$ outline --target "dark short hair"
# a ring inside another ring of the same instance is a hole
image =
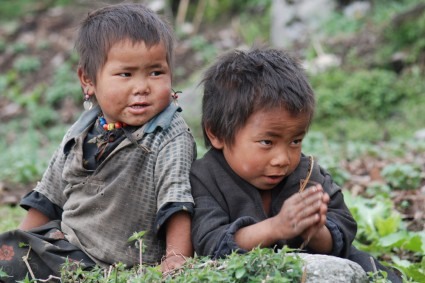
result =
[[[97,73],[104,65],[107,59],[107,55],[112,45],[122,40],[130,39],[133,43],[143,42],[149,48],[160,43],[164,44],[167,51],[167,62],[172,70],[173,63],[174,35],[172,28],[168,22],[150,9],[141,4],[129,3],[123,3],[121,4],[109,5],[89,13],[80,26],[75,45],[77,51],[79,56],[79,65],[88,77],[95,83]]]
[[[255,111],[280,107],[295,115],[303,114],[309,116],[310,123],[313,116],[315,105],[314,93],[309,83],[306,75],[300,63],[283,50],[261,47],[263,48],[253,48],[247,51],[239,50],[234,50],[224,54],[212,65],[205,72],[201,83],[204,88],[202,107],[202,127],[206,146],[210,147],[211,143],[206,134],[206,127],[217,137],[229,145],[233,144],[235,135],[245,124],[250,117]]]

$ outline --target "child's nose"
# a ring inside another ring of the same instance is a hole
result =
[[[148,82],[146,79],[137,79],[137,81],[135,81],[134,92],[137,95],[148,95],[150,92],[150,90]]]
[[[289,155],[286,149],[279,149],[281,150],[277,150],[274,156],[271,161],[271,165],[273,166],[277,166],[281,167],[288,166],[290,162]]]

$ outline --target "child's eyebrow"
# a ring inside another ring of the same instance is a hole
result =
[[[301,136],[306,134],[308,132],[304,129],[301,130],[295,133],[295,136]]]
[[[166,65],[162,63],[154,63],[149,65],[145,66],[148,68],[164,68]]]
[[[123,64],[118,66],[118,68],[127,71],[133,71],[141,68],[141,67],[146,69],[150,69],[163,68],[165,67],[165,65],[160,63],[154,63],[152,64],[148,64],[140,66],[128,64]]]
[[[275,131],[267,131],[262,134],[263,135],[269,137],[278,137],[282,136],[279,132]]]
[[[119,69],[125,70],[132,71],[137,69],[137,66],[122,65],[118,67],[120,68]]]
[[[284,134],[279,131],[266,131],[262,133],[259,135],[258,136],[263,138],[266,137],[277,138],[287,136],[296,137],[305,136],[306,132],[306,130],[302,129],[302,130],[291,133],[290,132],[284,133]]]

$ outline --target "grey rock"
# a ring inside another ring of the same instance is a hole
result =
[[[306,283],[339,283],[337,282],[345,283],[349,282],[354,283],[364,283],[368,282],[367,274],[361,267],[360,265],[352,261],[345,259],[327,255],[309,254],[298,254],[305,261]]]
[[[272,45],[286,48],[292,45],[293,42],[303,42],[309,39],[313,35],[317,36],[320,30],[319,29],[320,25],[330,16],[334,9],[335,5],[334,0],[301,0],[295,1],[277,0],[273,0],[272,5],[271,40]]]

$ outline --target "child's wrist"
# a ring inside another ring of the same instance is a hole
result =
[[[275,216],[270,218],[269,217],[270,222],[269,229],[269,235],[271,238],[273,242],[280,240],[285,240],[289,237],[287,237],[286,229],[285,225],[282,224],[277,216]]]

